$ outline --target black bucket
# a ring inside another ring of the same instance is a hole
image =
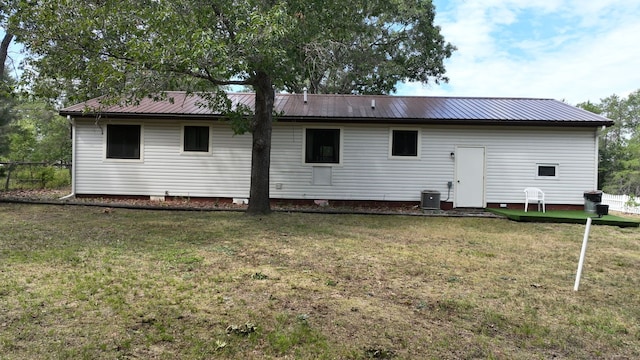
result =
[[[596,212],[599,217],[603,216],[604,215],[608,215],[609,209],[609,205],[603,204],[596,204]]]

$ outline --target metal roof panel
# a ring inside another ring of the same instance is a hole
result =
[[[307,94],[308,102],[304,103],[302,94],[275,94],[274,111],[280,115],[278,120],[315,121],[401,122],[408,121],[415,123],[459,123],[463,122],[476,123],[498,123],[516,124],[523,123],[550,124],[569,123],[587,126],[613,125],[611,120],[553,99],[468,97],[429,97],[373,95],[329,95]],[[61,115],[82,116],[136,116],[169,118],[173,115],[180,117],[220,117],[203,106],[203,99],[196,94],[188,94],[184,92],[166,92],[166,100],[156,101],[150,98],[145,98],[134,104],[103,105],[98,98],[59,110]],[[255,95],[250,93],[228,93],[229,97],[233,103],[254,107]],[[371,107],[373,99],[376,107]]]

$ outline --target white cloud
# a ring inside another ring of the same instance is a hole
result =
[[[587,2],[575,0],[557,1],[490,0],[486,1],[461,1],[449,2],[441,9],[437,7],[436,23],[441,26],[446,40],[460,48],[446,63],[447,73],[451,83],[446,86],[413,84],[404,84],[399,87],[399,94],[408,95],[486,96],[548,97],[565,100],[573,104],[588,100],[595,101],[613,94],[624,96],[640,87],[640,21],[640,0],[604,0],[597,2]]]

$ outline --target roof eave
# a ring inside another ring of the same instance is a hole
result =
[[[449,119],[405,118],[390,119],[386,118],[338,118],[316,117],[278,117],[278,121],[283,122],[318,123],[318,122],[333,123],[357,123],[384,124],[401,124],[414,125],[425,124],[448,125],[494,125],[517,126],[553,126],[576,127],[592,127],[609,126],[613,125],[613,121],[588,121],[578,120],[574,121],[566,120],[553,121],[547,120],[518,120],[496,119]]]
[[[89,112],[67,111],[62,110],[58,112],[62,116],[70,116],[76,118],[94,118],[98,117],[102,118],[121,119],[130,119],[134,118],[145,119],[180,119],[185,120],[190,119],[211,120],[223,118],[224,116],[208,114],[188,114],[166,113],[139,113],[117,112],[107,112],[93,113]]]
[[[279,116],[276,121],[283,122],[314,123],[381,124],[394,124],[417,125],[429,124],[438,125],[491,125],[514,126],[548,126],[575,127],[589,127],[612,126],[614,121],[582,121],[578,120],[574,121],[566,120],[555,121],[545,120],[519,120],[497,119],[444,119],[422,118],[399,118],[395,119],[383,118],[371,118],[367,117],[355,118],[311,117],[299,116]],[[204,114],[155,113],[137,113],[115,112],[90,113],[74,111],[66,111],[62,110],[58,113],[62,116],[71,116],[77,118],[94,118],[99,117],[105,119],[160,119],[167,120],[171,119],[190,120],[219,120],[225,117],[220,115]]]

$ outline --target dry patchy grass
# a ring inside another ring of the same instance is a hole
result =
[[[115,210],[108,212],[95,208],[0,204],[0,354],[7,359],[46,358],[260,359],[264,358],[329,359],[431,359],[640,358],[639,293],[640,248],[638,230],[601,226],[593,227],[580,292],[572,290],[584,227],[580,225],[518,223],[497,219],[301,214],[278,213],[267,217],[247,217],[237,213],[215,213]]]

